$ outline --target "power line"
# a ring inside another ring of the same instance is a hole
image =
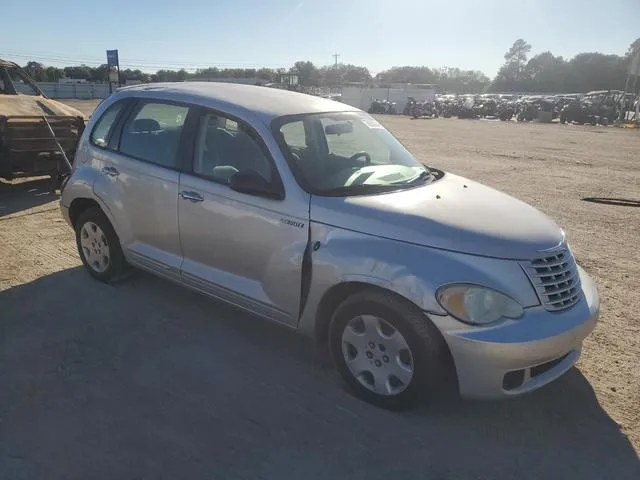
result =
[[[158,69],[179,67],[178,68],[192,69],[220,67],[227,68],[258,68],[267,67],[280,68],[283,64],[265,64],[257,62],[256,63],[222,62],[178,61],[158,59],[152,60],[146,60],[130,58],[125,57],[125,61],[120,65],[124,67],[159,68]],[[0,54],[14,57],[32,60],[38,59],[56,62],[81,63],[98,66],[106,63],[106,58],[102,59],[94,57],[79,56],[75,57],[64,55],[34,53],[21,52],[9,50],[3,50]]]

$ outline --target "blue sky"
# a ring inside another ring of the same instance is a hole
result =
[[[0,57],[23,63],[31,59],[58,66],[85,63],[91,65],[105,63],[105,48],[119,48],[121,66],[153,71],[160,68],[235,67],[290,67],[295,60],[308,59],[320,66],[331,63],[334,51],[340,54],[339,61],[367,66],[374,74],[395,65],[457,66],[467,69],[478,69],[492,77],[503,62],[503,55],[516,38],[522,37],[533,46],[532,54],[547,50],[567,58],[584,51],[624,54],[631,42],[640,36],[640,0],[404,0],[113,0],[97,2],[73,0],[31,0],[27,3],[14,1],[3,2],[0,12]]]

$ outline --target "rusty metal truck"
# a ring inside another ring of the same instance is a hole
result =
[[[9,180],[16,178],[50,175],[55,185],[69,168],[74,156],[77,143],[84,129],[85,120],[81,112],[60,102],[47,98],[24,70],[14,63],[0,59],[0,177]]]

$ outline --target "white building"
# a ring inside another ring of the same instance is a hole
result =
[[[408,97],[412,97],[419,102],[426,100],[433,101],[438,89],[438,85],[424,84],[386,84],[383,86],[369,86],[362,84],[350,84],[342,87],[341,92],[341,101],[345,103],[363,110],[367,110],[375,99],[386,100],[397,103],[396,109],[401,112],[407,102]]]

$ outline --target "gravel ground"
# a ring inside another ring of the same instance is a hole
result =
[[[307,342],[294,334],[141,272],[112,287],[95,282],[81,269],[72,233],[58,214],[56,197],[48,194],[46,180],[0,185],[0,479],[228,478],[307,479],[447,478],[500,479],[527,478],[640,479],[640,321],[636,313],[640,298],[640,168],[640,132],[607,128],[455,120],[411,120],[399,117],[381,117],[382,121],[424,162],[481,181],[527,201],[555,218],[567,233],[578,260],[598,281],[602,303],[601,321],[586,342],[579,366],[546,388],[515,400],[496,402],[467,402],[445,395],[412,412],[388,413],[356,400],[341,389],[334,373],[318,364]],[[587,202],[585,198],[619,199],[616,204]],[[78,103],[88,112],[96,104]]]

